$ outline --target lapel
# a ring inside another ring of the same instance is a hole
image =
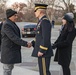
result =
[[[38,21],[37,25],[37,29],[40,28],[41,23],[44,18],[46,18],[46,16],[44,16]]]
[[[8,19],[7,21],[9,25],[10,24],[11,25],[14,31],[18,34],[20,34],[20,30],[18,26],[16,25],[17,24]]]

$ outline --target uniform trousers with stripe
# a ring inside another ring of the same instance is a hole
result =
[[[39,71],[40,75],[51,75],[50,71],[49,70],[51,57],[38,57],[38,59]]]

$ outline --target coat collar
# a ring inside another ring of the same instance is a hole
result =
[[[15,24],[17,24],[9,19],[8,19],[5,21]]]
[[[39,19],[39,21],[43,19],[44,18],[46,18],[46,15],[45,15],[40,18],[42,19]]]

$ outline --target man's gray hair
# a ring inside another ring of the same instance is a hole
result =
[[[46,9],[39,9],[42,13],[46,13]]]

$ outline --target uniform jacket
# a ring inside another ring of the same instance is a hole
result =
[[[57,49],[56,48],[56,52],[55,56],[54,61],[59,61],[57,62],[61,65],[70,65],[72,53],[72,44],[75,37],[75,28],[71,31],[65,30],[67,31],[64,31],[64,27],[60,35],[54,44],[54,45]]]
[[[32,41],[32,45],[34,46],[34,49],[32,53],[32,56],[37,57],[39,56],[37,55],[39,51],[43,53],[43,56],[41,57],[50,57],[54,54],[53,53],[51,45],[51,39],[50,41],[51,37],[51,24],[49,20],[48,20],[46,16],[43,16],[39,21],[37,25],[37,29],[36,34],[35,41]]]
[[[1,51],[1,62],[5,64],[9,64],[20,63],[21,61],[21,46],[27,46],[27,42],[22,40],[21,38],[20,40],[20,31],[17,25],[13,22],[8,19],[7,19],[3,25],[2,26],[1,35],[2,33],[2,38]]]

